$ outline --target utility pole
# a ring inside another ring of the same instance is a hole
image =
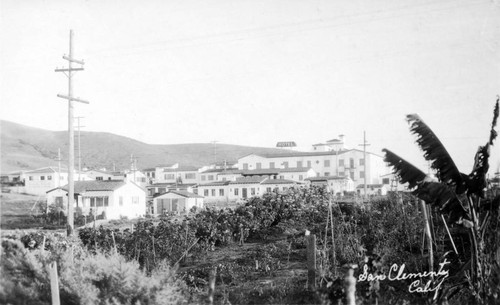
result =
[[[367,146],[371,145],[367,143],[366,138],[366,131],[364,131],[363,134],[363,144],[359,144],[359,146],[363,146],[363,150],[364,166],[364,195],[365,199],[367,195],[367,181],[366,162],[367,164],[366,155],[366,146]]]
[[[74,140],[73,105],[73,101],[87,104],[90,102],[73,97],[72,78],[75,71],[84,71],[83,67],[75,68],[73,67],[73,63],[83,66],[84,62],[81,60],[77,60],[73,58],[73,30],[70,30],[69,41],[69,56],[63,55],[63,59],[68,60],[68,68],[59,68],[55,69],[55,72],[63,72],[68,78],[68,95],[59,94],[56,96],[68,100],[68,134],[69,142],[68,171],[68,200],[67,235],[72,237],[74,229],[74,206],[73,208],[74,200]]]
[[[78,122],[77,128],[78,126],[78,171],[79,169],[78,176],[78,181],[82,180],[81,179],[81,137],[80,128],[85,127],[80,125],[80,119],[85,117],[78,116],[76,118]]]

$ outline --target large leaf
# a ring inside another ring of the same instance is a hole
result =
[[[427,124],[416,114],[407,115],[407,120],[410,125],[410,130],[412,133],[417,135],[417,143],[424,152],[424,157],[426,160],[431,162],[431,167],[436,170],[437,179],[442,182],[452,187],[456,187],[455,191],[458,194],[464,193],[466,189],[464,174],[460,173],[451,157],[439,139]]]
[[[488,171],[489,167],[488,161],[490,154],[490,147],[493,143],[497,136],[497,133],[495,129],[497,121],[499,114],[499,99],[497,98],[494,110],[492,124],[491,126],[489,140],[484,146],[480,146],[475,156],[475,160],[472,172],[469,175],[467,185],[468,183],[468,194],[475,194],[479,196],[484,198],[484,191],[487,186],[487,182],[486,175]]]
[[[385,154],[384,161],[394,168],[393,173],[399,177],[401,183],[408,183],[410,189],[413,189],[426,178],[427,175],[422,171],[407,161],[402,158],[391,151],[387,149],[382,150]]]
[[[384,161],[393,167],[393,173],[399,177],[401,183],[407,183],[413,194],[428,204],[438,207],[440,213],[448,215],[450,223],[456,222],[462,218],[466,218],[467,213],[455,192],[446,185],[442,183],[434,181],[422,171],[404,159],[387,149],[382,149],[385,154]]]

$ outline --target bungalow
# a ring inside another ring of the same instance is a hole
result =
[[[156,215],[163,214],[167,212],[171,212],[181,214],[188,214],[193,207],[200,209],[204,207],[203,197],[193,193],[186,191],[178,191],[172,190],[157,196],[153,200],[153,206],[152,213]]]
[[[47,191],[60,186],[68,183],[68,173],[67,169],[59,171],[58,169],[51,167],[47,167],[38,169],[34,170],[25,172],[25,192],[29,194],[38,195],[44,195]],[[75,182],[79,178],[82,180],[93,180],[84,173],[80,174],[75,170],[74,177]]]
[[[146,215],[146,195],[145,190],[133,182],[123,181],[104,180],[102,181],[75,181],[74,187],[76,213],[98,215],[105,213],[107,219],[120,219],[120,217],[130,217],[130,218],[142,216]],[[67,197],[68,189],[68,185],[47,191],[47,205],[55,205],[66,211],[68,202]]]
[[[342,195],[346,192],[354,192],[354,183],[350,177],[328,176],[321,176],[319,177],[311,177],[306,179],[312,185],[326,186],[328,191],[330,191],[337,195]]]
[[[291,187],[299,186],[299,183],[295,181],[283,179],[272,179],[266,176],[249,176],[236,178],[234,181],[216,181],[209,183],[198,185],[198,194],[205,196],[205,203],[224,202],[237,202],[252,197],[261,196],[267,192],[276,191],[285,191]]]

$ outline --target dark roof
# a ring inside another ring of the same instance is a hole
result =
[[[204,198],[204,197],[187,191],[179,190],[171,190],[165,193],[154,196],[154,198],[156,198],[160,196],[162,196],[166,194],[171,193],[184,197],[189,198]]]
[[[246,184],[261,183],[264,179],[268,179],[266,177],[258,176],[250,176],[248,177],[240,177],[235,179],[237,180],[233,181],[230,181],[229,184]]]
[[[236,168],[228,168],[226,169],[209,169],[202,172],[201,173],[201,174],[212,173],[220,173],[227,172],[235,170],[239,170]]]
[[[266,179],[265,181],[261,182],[262,185],[273,184],[298,184],[298,182],[292,180],[282,179]]]
[[[305,179],[305,180],[314,181],[318,181],[335,180],[347,180],[348,178],[349,177],[331,176],[320,176],[318,177],[310,177]]]
[[[167,168],[162,171],[164,172],[173,172],[190,171],[198,171],[198,167],[190,166],[181,166],[183,167],[173,168]]]
[[[328,140],[327,143],[331,143],[334,142],[338,143],[342,143],[342,141],[338,139],[330,139],[332,140]]]
[[[202,184],[199,184],[198,187],[213,186],[221,186],[228,185],[230,181],[226,181],[228,180],[224,181],[215,181]]]
[[[367,184],[367,188],[380,188],[385,185],[381,184]],[[356,188],[358,189],[359,188],[364,188],[364,184],[359,184]]]
[[[119,180],[94,180],[90,181],[74,181],[74,193],[79,194],[90,191],[112,191],[126,184],[126,182]],[[61,189],[67,192],[69,187],[67,183],[66,185],[61,187],[49,190],[47,193],[57,189]]]
[[[154,171],[157,169],[155,168],[146,168],[141,170],[144,172],[147,172]]]

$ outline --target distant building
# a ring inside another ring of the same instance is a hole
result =
[[[156,168],[156,183],[180,183],[178,184],[187,183],[198,183],[198,178],[199,174],[198,167],[188,166],[178,166],[174,168],[164,168],[160,171],[159,168]]]
[[[196,194],[186,191],[169,191],[153,198],[153,208],[151,213],[155,215],[159,215],[164,214],[168,212],[182,214],[188,214],[193,207],[200,209],[204,207],[204,198]]]
[[[388,185],[380,184],[367,184],[367,195],[386,195],[388,191]],[[361,195],[364,194],[364,184],[361,184],[356,187],[356,192]]]
[[[95,180],[93,181],[75,181],[74,186],[75,202],[75,212],[85,215],[100,215],[104,212],[107,219],[120,219],[120,217],[125,217],[134,218],[146,215],[146,195],[145,190],[133,182],[107,180],[99,181]],[[68,197],[68,185],[52,189],[47,192],[47,204],[59,207],[63,212],[67,213]]]
[[[321,176],[319,177],[311,177],[306,179],[311,185],[322,186],[326,186],[327,190],[332,192],[336,195],[342,196],[347,192],[355,192],[354,183],[350,177],[326,176]]]
[[[38,169],[34,170],[25,172],[25,185],[24,189],[27,194],[38,195],[44,195],[47,191],[60,186],[68,183],[68,173],[67,169],[63,169],[59,172],[57,168],[51,167],[45,167]],[[74,173],[74,181],[78,181],[79,179],[83,181],[89,180],[93,180],[84,173],[80,173],[76,171]]]

